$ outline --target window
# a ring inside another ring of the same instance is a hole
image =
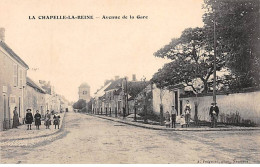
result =
[[[13,70],[14,73],[13,74],[13,82],[15,87],[18,86],[18,68],[17,64],[14,64],[13,67],[14,72]]]
[[[83,91],[83,95],[87,94],[87,91]]]

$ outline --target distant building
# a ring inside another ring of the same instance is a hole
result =
[[[33,116],[36,112],[36,110],[39,110],[39,113],[42,115],[44,115],[46,109],[45,100],[45,94],[46,96],[45,90],[41,88],[38,84],[28,77],[27,78],[27,83],[25,95],[24,104],[24,108],[26,109],[30,108],[32,110]]]
[[[127,77],[122,78],[118,78],[120,77],[116,75],[114,80],[109,80],[105,81],[106,85],[100,89],[95,93],[92,105],[92,112],[96,114],[102,114],[116,116],[123,116],[123,112],[125,109],[125,114],[128,115],[132,113],[134,113],[134,108],[135,100],[140,99],[138,96],[144,89],[148,86],[149,82],[137,81],[136,79],[136,75],[133,75],[132,81],[128,81]],[[139,108],[143,107],[143,105],[140,105]],[[141,113],[141,109],[139,109],[140,111]]]
[[[4,40],[5,36],[4,34],[5,30],[2,28],[0,28],[0,130],[7,129],[11,128],[12,126],[13,113],[14,107],[17,107],[18,116],[21,123],[25,115],[24,114],[24,107],[23,105],[26,82],[27,71],[29,68],[27,64],[6,44]]]
[[[78,90],[79,98],[79,99],[83,99],[84,100],[88,103],[90,100],[91,99],[90,94],[90,86],[86,83],[82,83],[79,87],[79,92]]]

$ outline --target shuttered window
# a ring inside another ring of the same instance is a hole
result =
[[[14,86],[18,86],[18,68],[17,64],[14,64],[13,67],[13,73],[14,71],[13,76],[13,82]]]
[[[19,76],[18,74],[19,80],[18,79],[19,82],[19,88],[22,88],[23,84],[23,73],[22,69],[19,69]]]

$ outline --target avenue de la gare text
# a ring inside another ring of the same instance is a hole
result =
[[[148,19],[148,16],[144,16],[140,15],[135,16],[129,15],[130,16],[125,15],[119,16],[110,16],[104,15],[101,17],[95,17],[92,15],[59,15],[55,16],[51,15],[41,16],[35,16],[31,15],[33,16],[28,16],[28,19],[31,20],[37,20],[35,19],[42,20],[59,20],[72,19],[77,20],[75,19],[81,20],[85,20],[90,19],[88,20],[95,19],[113,19]]]

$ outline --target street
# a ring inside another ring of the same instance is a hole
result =
[[[1,146],[1,163],[28,163],[32,164],[37,163],[83,163],[100,164],[121,163],[125,164],[132,163],[153,163],[157,164],[174,163],[191,163],[195,164],[200,163],[260,163],[259,157],[260,149],[260,131],[221,131],[189,132],[187,131],[177,132],[154,130],[147,129],[128,125],[102,119],[91,116],[78,113],[69,112],[65,115],[63,126],[61,131],[53,136],[45,139],[37,144],[32,145],[10,146]]]

